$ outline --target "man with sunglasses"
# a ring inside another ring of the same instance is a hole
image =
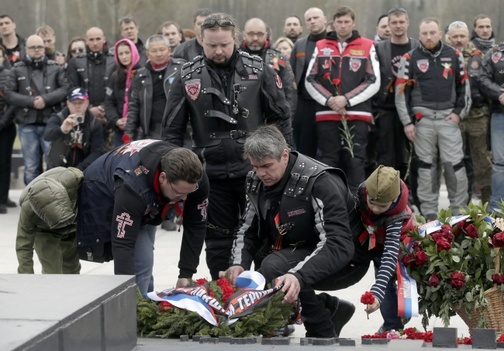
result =
[[[104,154],[87,168],[84,173],[84,180],[79,192],[77,235],[77,245],[81,259],[98,262],[114,260],[114,273],[120,275],[136,275],[136,282],[142,295],[154,290],[152,273],[154,256],[153,254],[156,228],[163,220],[183,215],[184,225],[179,265],[179,274],[176,287],[185,286],[196,271],[205,236],[209,187],[207,178],[200,161],[192,151],[159,140],[145,139],[135,141]]]
[[[43,138],[46,125],[52,113],[61,111],[61,103],[65,100],[68,90],[68,83],[63,68],[54,61],[47,59],[44,52],[45,48],[43,39],[37,35],[31,35],[26,42],[26,49],[27,53],[21,62],[15,64],[14,68],[10,71],[5,90],[5,97],[8,104],[15,107],[16,121],[19,126],[18,130],[25,166],[24,179],[26,186],[42,172],[42,156],[47,156],[49,145]]]
[[[180,74],[176,76],[169,94],[163,125],[162,138],[182,147],[188,122],[192,127],[193,149],[204,164],[210,181],[210,196],[208,226],[206,241],[206,259],[213,280],[218,278],[218,272],[224,270],[228,267],[234,231],[245,207],[245,179],[252,166],[242,158],[243,144],[248,134],[263,124],[276,124],[290,144],[291,133],[290,114],[282,88],[283,83],[274,70],[264,63],[261,58],[239,51],[235,45],[236,33],[236,23],[228,14],[216,13],[207,17],[201,27],[201,33],[204,55],[183,66]]]

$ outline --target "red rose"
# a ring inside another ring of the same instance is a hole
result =
[[[423,115],[419,112],[417,112],[416,111],[415,116],[417,120],[421,120],[423,117]]]
[[[464,274],[459,271],[453,271],[450,277],[452,279],[451,280],[450,284],[455,288],[458,290],[459,290],[464,286],[465,282],[465,278]]]
[[[424,251],[417,251],[414,256],[415,258],[415,264],[419,266],[420,265],[425,264],[428,260],[428,258]]]
[[[441,231],[446,231],[450,232],[452,231],[452,227],[450,225],[446,224],[442,224],[441,229]]]
[[[478,229],[473,225],[475,224],[469,224],[464,228],[467,235],[473,238],[478,238]]]
[[[438,276],[437,273],[433,273],[430,277],[428,281],[428,285],[432,287],[437,287],[439,285],[440,281]]]
[[[373,304],[375,302],[375,298],[373,294],[371,292],[367,291],[361,297],[360,302],[367,305]]]
[[[405,254],[402,258],[401,260],[405,267],[411,266],[412,262],[415,260],[415,256],[412,254]]]
[[[160,301],[158,304],[162,312],[169,312],[173,309],[173,305],[167,301]]]
[[[492,243],[494,247],[503,247],[504,245],[504,232],[499,232],[501,233],[497,233],[492,236]]]
[[[436,242],[438,252],[445,250],[447,251],[450,250],[451,246],[450,242],[449,242],[445,239],[443,238]]]

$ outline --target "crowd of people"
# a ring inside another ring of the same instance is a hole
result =
[[[156,227],[175,230],[178,216],[184,231],[176,287],[188,285],[197,268],[203,245],[212,280],[225,276],[232,279],[253,264],[269,281],[278,278],[288,304],[300,299],[307,337],[337,337],[354,312],[354,305],[325,293],[316,294],[314,289],[332,291],[349,287],[360,280],[374,261],[377,279],[371,290],[377,301],[367,307],[368,313],[381,309],[385,330],[404,328],[403,321],[397,314],[397,297],[394,274],[400,238],[412,225],[412,204],[428,221],[437,217],[441,174],[445,179],[451,210],[457,214],[476,196],[494,212],[504,197],[504,143],[499,136],[504,126],[504,45],[496,43],[490,16],[476,15],[471,31],[466,23],[457,20],[444,28],[434,16],[419,21],[419,40],[408,37],[409,17],[405,8],[394,8],[378,18],[375,39],[363,38],[356,29],[356,14],[349,6],[338,7],[330,20],[320,8],[308,8],[303,17],[287,16],[282,36],[275,40],[267,23],[259,17],[249,18],[241,29],[230,15],[199,8],[193,15],[193,30],[184,30],[175,21],[166,21],[144,43],[139,37],[138,25],[132,15],[119,19],[122,38],[111,44],[99,27],[90,27],[83,37],[71,39],[66,55],[55,50],[56,34],[48,24],[40,27],[25,40],[16,33],[16,22],[8,15],[0,15],[0,215],[16,205],[9,197],[11,155],[17,127],[24,163],[24,182],[17,242],[19,273],[33,273],[33,249],[37,252],[45,273],[79,273],[78,258],[98,262],[114,259],[115,274],[135,274],[141,294],[154,290],[152,271]],[[53,193],[61,211],[49,211],[42,196]]]

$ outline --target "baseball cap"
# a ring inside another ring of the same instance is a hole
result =
[[[72,102],[78,99],[83,100],[87,100],[88,98],[88,94],[81,88],[76,88],[71,91],[71,93],[67,96],[68,101]]]
[[[365,181],[366,190],[369,198],[380,202],[390,202],[395,200],[400,194],[400,182],[399,171],[398,171],[391,167],[387,167],[380,165]]]

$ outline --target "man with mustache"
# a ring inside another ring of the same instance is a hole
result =
[[[471,106],[469,85],[466,76],[463,57],[461,51],[445,45],[441,41],[442,33],[437,18],[425,18],[420,23],[420,46],[404,55],[401,60],[395,87],[395,104],[407,138],[412,141],[419,160],[418,181],[418,194],[421,214],[429,220],[437,219],[439,192],[436,184],[437,160],[438,149],[443,167],[452,213],[458,214],[461,208],[466,207],[468,196],[468,182],[463,159],[464,158],[462,137],[459,126],[460,120],[466,116]]]

